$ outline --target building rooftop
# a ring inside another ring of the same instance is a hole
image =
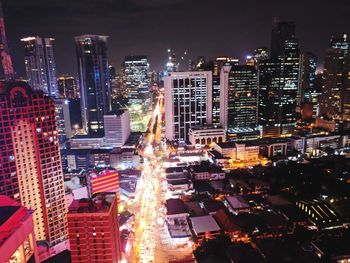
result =
[[[236,232],[241,231],[241,227],[240,227],[235,223],[233,219],[233,215],[226,209],[221,209],[217,211],[213,216],[221,228],[226,232]]]
[[[197,235],[200,234],[202,234],[208,232],[216,232],[221,230],[219,226],[216,222],[214,218],[210,215],[206,216],[192,217],[189,219],[191,220],[193,229]]]
[[[116,193],[112,193],[106,192],[108,193],[98,193],[94,194],[91,198],[86,198],[78,200],[74,200],[70,206],[69,207],[69,213],[104,213],[109,211],[111,206],[113,202],[116,197]]]
[[[183,201],[180,199],[169,199],[165,201],[167,202],[166,203],[167,215],[171,215],[182,214],[187,213],[187,210],[185,206]]]
[[[17,230],[32,213],[32,211],[26,208],[10,198],[4,195],[0,195],[0,246]]]
[[[235,210],[246,209],[250,208],[250,205],[246,202],[242,196],[227,196],[226,199],[230,206]]]

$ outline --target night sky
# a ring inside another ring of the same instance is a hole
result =
[[[24,73],[23,50],[19,38],[31,35],[38,35],[44,37],[52,37],[56,39],[54,48],[58,74],[66,73],[77,75],[75,49],[73,36],[83,34],[96,34],[109,35],[109,62],[119,68],[125,55],[134,55],[143,54],[149,57],[151,69],[160,69],[165,64],[167,57],[167,49],[171,47],[179,56],[186,50],[192,58],[202,55],[211,58],[220,55],[230,55],[241,59],[251,52],[257,46],[269,46],[273,17],[278,17],[282,20],[296,21],[296,34],[299,39],[302,50],[314,52],[322,62],[325,48],[329,45],[329,40],[332,35],[340,35],[344,33],[350,33],[350,20],[349,16],[350,0],[293,0],[289,1],[279,0],[246,0],[242,1],[232,0],[116,0],[3,0],[3,5],[6,29],[15,68],[20,75]]]

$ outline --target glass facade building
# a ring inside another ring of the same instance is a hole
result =
[[[79,83],[81,100],[82,118],[83,127],[86,133],[103,133],[103,115],[111,110],[111,98],[110,81],[107,54],[107,36],[91,35],[75,36],[77,58],[78,62]]]

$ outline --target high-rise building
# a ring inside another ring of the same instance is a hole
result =
[[[173,72],[169,73],[164,82],[165,96],[165,108],[166,128],[165,126],[167,140],[175,141],[188,141],[188,136],[189,128],[195,126],[202,126],[206,124],[212,124],[212,71],[195,71],[193,72]]]
[[[91,35],[83,35],[75,37],[77,57],[78,61],[79,82],[81,102],[83,130],[84,129],[86,133],[99,133],[103,132],[103,115],[107,113],[111,110],[111,98],[110,81],[107,54],[107,36]]]
[[[221,69],[221,75],[220,79],[221,83],[220,98],[220,123],[223,128],[236,134],[243,133],[248,133],[250,130],[253,134],[257,130],[258,118],[258,76],[257,71],[254,66],[244,65],[237,65],[233,66],[223,66]]]
[[[131,133],[130,124],[130,115],[128,109],[123,109],[125,110],[119,110],[115,112],[112,112],[104,116],[105,141],[106,141],[107,146],[118,147],[123,146],[127,140]]]
[[[56,245],[67,238],[66,206],[63,177],[55,113],[55,105],[53,100],[41,91],[34,91],[30,86],[23,82],[17,82],[6,85],[0,85],[0,151],[2,155],[0,159],[0,194],[9,196],[30,209],[34,210],[34,221],[36,240],[47,240],[50,245]]]
[[[67,99],[55,99],[55,104],[56,118],[58,135],[59,143],[61,144],[65,142],[73,136],[70,118],[69,104],[69,100]]]
[[[25,51],[24,59],[25,61],[26,75],[30,85],[31,85],[34,90],[42,90],[46,94],[50,96],[54,97],[58,96],[57,89],[56,68],[55,61],[53,53],[53,38],[42,38],[37,36],[35,37],[30,37],[22,38],[21,41],[23,42]]]
[[[58,89],[58,93],[60,98],[69,99],[79,99],[80,96],[79,91],[75,77],[64,75],[59,77],[58,77],[57,81]]]
[[[327,49],[325,58],[323,76],[323,87],[320,105],[320,115],[326,115],[330,118],[337,119],[348,119],[350,116],[348,115],[349,109],[349,100],[350,96],[348,76],[350,69],[350,56],[349,52],[350,42],[345,34],[342,38],[331,38],[330,48]]]
[[[317,89],[317,86],[315,85],[316,79],[317,57],[313,54],[309,52],[300,54],[300,59],[299,80],[298,95],[297,100],[298,100],[297,104],[301,106],[304,104],[310,104],[312,107],[312,115],[314,118],[318,116],[319,112],[319,96],[321,95],[321,91]]]
[[[286,48],[288,44],[291,40],[295,40],[295,24],[292,22],[286,22],[284,21],[282,22],[275,18],[274,21],[271,38],[271,51],[270,58],[273,59],[277,59],[278,57],[287,55],[286,52]]]
[[[298,41],[294,35],[295,25],[291,22],[281,22],[275,21],[274,27],[272,32],[271,49],[271,58],[267,60],[261,60],[259,64],[259,124],[263,126],[263,134],[266,136],[276,136],[282,134],[290,133],[296,123],[297,117],[297,111],[298,103],[297,105],[299,73],[299,48]]]
[[[6,196],[0,195],[0,262],[8,263],[17,262],[39,262],[39,257],[38,259],[34,230],[33,211],[21,206],[20,204]]]
[[[118,218],[118,211],[117,198],[115,193],[97,193],[89,199],[74,200],[72,204],[70,205],[68,215],[68,224],[71,255],[72,262],[95,262],[118,263],[121,259],[121,251]]]
[[[149,65],[148,60],[146,56],[126,56],[123,65],[126,83],[125,84],[127,91],[128,96],[129,104],[144,104],[150,102],[150,82],[148,74],[149,70]]]
[[[236,59],[226,56],[221,56],[219,57],[218,57],[213,61],[206,63],[202,63],[199,69],[200,70],[208,71],[212,71],[212,108],[213,106],[212,113],[212,124],[215,125],[219,125],[220,123],[220,73],[222,66],[227,65],[238,65],[238,59]]]
[[[1,68],[0,75],[2,79],[9,80],[13,79],[14,75],[15,75],[10,54],[9,49],[7,42],[7,39],[5,29],[4,16],[3,14],[1,2],[0,3],[0,44],[1,64]]]

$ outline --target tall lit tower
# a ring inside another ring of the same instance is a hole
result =
[[[0,163],[0,195],[5,195],[18,201],[23,205],[34,211],[33,215],[36,239],[45,240],[51,245],[55,245],[67,239],[67,224],[66,215],[67,211],[64,188],[64,183],[56,122],[54,101],[41,91],[35,91],[27,84],[23,82],[16,82],[7,84],[1,83],[0,88],[0,150],[1,154]]]
[[[111,97],[110,80],[107,53],[107,36],[93,35],[84,35],[75,37],[78,65],[79,81],[81,101],[83,129],[88,133],[98,133],[103,132],[103,115],[107,113],[111,110]]]
[[[26,75],[30,85],[31,85],[34,90],[42,90],[46,94],[50,96],[54,97],[58,96],[57,91],[56,67],[53,52],[53,38],[42,38],[37,36],[35,37],[30,37],[22,38],[21,41],[23,42],[25,51],[24,59],[25,61]]]
[[[1,74],[2,76],[5,80],[9,80],[13,78],[14,76],[14,71],[11,58],[9,51],[9,47],[8,47],[6,35],[5,30],[4,18],[3,13],[1,2],[0,3],[0,50],[1,58],[2,70]]]

